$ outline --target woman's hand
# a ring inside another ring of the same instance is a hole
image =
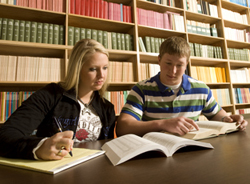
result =
[[[43,144],[37,150],[35,153],[38,158],[44,160],[59,160],[69,154],[70,153],[68,152],[72,150],[74,141],[72,140],[73,136],[73,131],[63,131],[65,132],[60,132],[45,140]]]

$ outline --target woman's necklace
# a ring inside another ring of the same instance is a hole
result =
[[[83,114],[88,113],[90,116],[89,107],[89,106],[94,96],[94,94],[92,94],[90,100],[87,104],[82,101],[81,98],[78,97],[78,99],[84,106],[85,107],[82,111],[82,115],[85,115]]]

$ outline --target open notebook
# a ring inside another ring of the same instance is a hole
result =
[[[86,161],[98,156],[104,153],[104,152],[105,151],[80,148],[73,148],[73,158],[69,155],[65,157],[61,160],[51,161],[36,160],[16,159],[10,159],[8,158],[0,157],[0,164],[19,168],[32,170],[51,174],[55,174],[59,172],[69,168]]]

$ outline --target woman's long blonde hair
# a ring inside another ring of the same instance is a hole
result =
[[[82,67],[87,60],[88,62],[89,57],[93,55],[94,53],[99,52],[104,54],[108,56],[109,58],[109,54],[102,44],[92,39],[83,39],[79,41],[78,41],[73,48],[72,52],[70,56],[67,70],[67,74],[64,80],[60,82],[61,86],[66,90],[69,90],[75,88],[76,92],[77,97],[78,95],[78,89],[80,74]],[[104,84],[100,90],[99,91],[100,96],[103,97],[104,93],[106,90],[108,85],[108,81],[106,80]]]

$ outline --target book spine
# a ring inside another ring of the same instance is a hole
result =
[[[19,41],[24,41],[25,33],[25,21],[24,20],[20,20],[19,25]]]
[[[43,23],[43,30],[42,39],[42,43],[46,43],[47,45],[48,41],[49,28],[49,24],[47,23]]]
[[[103,31],[101,30],[97,30],[97,41],[103,45]]]
[[[65,43],[65,30],[63,25],[59,25],[59,43],[60,45],[64,45]]]
[[[25,34],[24,41],[26,42],[30,42],[30,38],[31,26],[31,21],[25,21]]]
[[[103,45],[107,50],[108,48],[108,32],[107,31],[103,31]]]
[[[93,39],[97,41],[97,30],[93,29],[91,31],[91,39]]]
[[[74,27],[72,26],[68,26],[68,45],[69,45],[73,46],[74,44]]]
[[[74,46],[80,39],[80,28],[79,27],[75,27],[74,30]]]
[[[91,39],[91,29],[86,29],[86,37],[87,39]]]
[[[13,36],[13,41],[18,41],[19,39],[19,22],[21,21],[17,20],[14,20]]]
[[[2,34],[1,38],[2,40],[6,40],[7,38],[7,31],[8,19],[6,18],[2,18]]]
[[[31,22],[31,29],[30,42],[36,42],[37,36],[37,22]]]
[[[53,26],[53,44],[59,44],[59,25],[55,24]]]
[[[37,35],[36,42],[38,43],[42,43],[42,33],[43,29],[42,31],[43,27],[43,23],[38,22],[37,25]]]
[[[86,37],[86,32],[85,28],[80,28],[80,39],[85,39]]]
[[[8,19],[7,24],[7,34],[6,39],[9,40],[13,40],[13,33],[14,23],[14,19]]]
[[[115,32],[111,32],[112,42],[112,49],[117,49],[117,34]]]
[[[53,44],[53,35],[54,29],[53,31],[54,25],[53,24],[49,24],[48,29],[49,29],[48,32],[48,44]]]

